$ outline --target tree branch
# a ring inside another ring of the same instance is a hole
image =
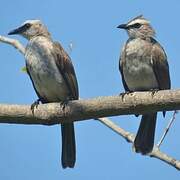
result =
[[[2,42],[8,44],[12,46],[18,50],[20,50],[18,51],[24,55],[25,51],[25,49],[24,47],[18,40],[6,37],[0,35],[0,42]]]
[[[100,97],[92,99],[86,100],[81,100],[69,101],[65,109],[65,113],[59,103],[51,103],[47,104],[39,105],[37,109],[36,108],[33,115],[30,109],[30,106],[26,105],[6,105],[0,104],[0,123],[7,123],[30,124],[47,124],[51,125],[66,122],[95,118],[112,116],[134,114],[143,114],[148,112],[161,111],[165,110],[167,111],[180,109],[180,90],[167,90],[163,91],[159,91],[152,97],[151,92],[136,92],[125,95],[122,99],[122,96],[118,96]]]
[[[96,119],[98,120],[112,130],[120,135],[130,143],[133,143],[135,138],[135,135],[127,131],[126,131],[118,126],[107,118],[100,118]],[[156,145],[153,149],[153,151],[151,153],[147,154],[147,156],[156,158],[163,161],[164,162],[172,166],[173,167],[174,167],[178,170],[180,170],[180,161],[175,159],[172,157],[160,151],[158,147]]]

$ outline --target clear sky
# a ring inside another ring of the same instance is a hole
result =
[[[79,84],[81,98],[90,98],[100,96],[116,95],[124,91],[118,69],[118,62],[120,50],[123,44],[127,39],[127,34],[123,31],[116,28],[117,25],[121,24],[138,15],[142,14],[150,20],[157,33],[157,39],[163,46],[167,53],[170,66],[170,71],[173,90],[179,88],[180,76],[179,68],[180,66],[180,45],[179,41],[180,23],[179,19],[180,15],[180,0],[174,0],[168,1],[160,0],[156,1],[132,0],[110,0],[112,1],[96,0],[87,1],[79,0],[74,1],[66,0],[31,0],[27,1],[21,0],[12,1],[8,0],[2,0],[0,12],[0,34],[4,35],[27,19],[41,19],[48,27],[54,39],[61,42],[65,49],[68,50],[68,44],[73,43],[73,50],[70,55],[74,64]],[[144,179],[148,180],[157,179],[179,179],[179,171],[156,159],[141,156],[133,152],[130,144],[116,134],[100,123],[94,120],[90,120],[76,123],[77,160],[75,168],[63,170],[60,164],[61,143],[60,134],[60,125],[50,127],[42,126],[10,125],[0,124],[0,179],[9,180],[42,180],[72,180],[120,179]],[[24,64],[24,58],[20,53],[10,46],[5,44],[0,43],[0,80],[1,84],[0,93],[0,103],[19,104],[31,104],[37,97],[33,89],[29,77],[20,71]],[[176,120],[162,145],[161,150],[180,160],[180,133],[179,129],[180,125],[180,115],[178,114]],[[136,132],[139,124],[139,118],[132,116],[119,116],[111,119],[127,130],[134,133]],[[168,112],[165,120],[159,112],[156,134],[156,143],[161,136],[168,121],[172,115],[172,112]],[[14,36],[26,45],[27,41],[19,37]]]

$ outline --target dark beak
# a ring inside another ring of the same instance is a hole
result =
[[[26,30],[25,26],[24,25],[20,27],[9,32],[8,35],[20,34]]]
[[[122,24],[118,26],[117,27],[117,28],[126,29],[127,29],[127,25],[126,24]]]

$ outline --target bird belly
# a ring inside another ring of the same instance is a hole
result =
[[[125,81],[130,91],[145,91],[153,89],[158,89],[158,84],[152,66],[148,60],[143,60],[140,58],[128,59],[127,57],[126,62],[123,68],[123,72]]]
[[[40,97],[45,99],[46,101],[53,102],[61,101],[66,100],[69,94],[67,86],[64,80],[55,63],[53,55],[52,56],[50,49],[52,48],[46,49],[41,48],[38,52],[36,47],[35,51],[32,47],[30,47],[26,49],[26,63],[28,71],[33,82],[33,84]]]
[[[31,75],[34,80],[33,81],[35,87],[40,96],[47,100],[47,101],[52,102],[62,101],[67,99],[68,95],[68,91],[66,85],[61,78],[63,77],[58,78],[55,82],[55,77],[51,76],[49,75],[51,74],[39,74],[41,73],[36,74],[33,72],[32,71]]]

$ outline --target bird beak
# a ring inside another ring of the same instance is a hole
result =
[[[25,26],[24,25],[20,27],[9,32],[8,35],[20,34],[26,30]]]
[[[117,27],[117,28],[126,29],[127,29],[127,25],[126,24],[122,24],[118,26]]]

